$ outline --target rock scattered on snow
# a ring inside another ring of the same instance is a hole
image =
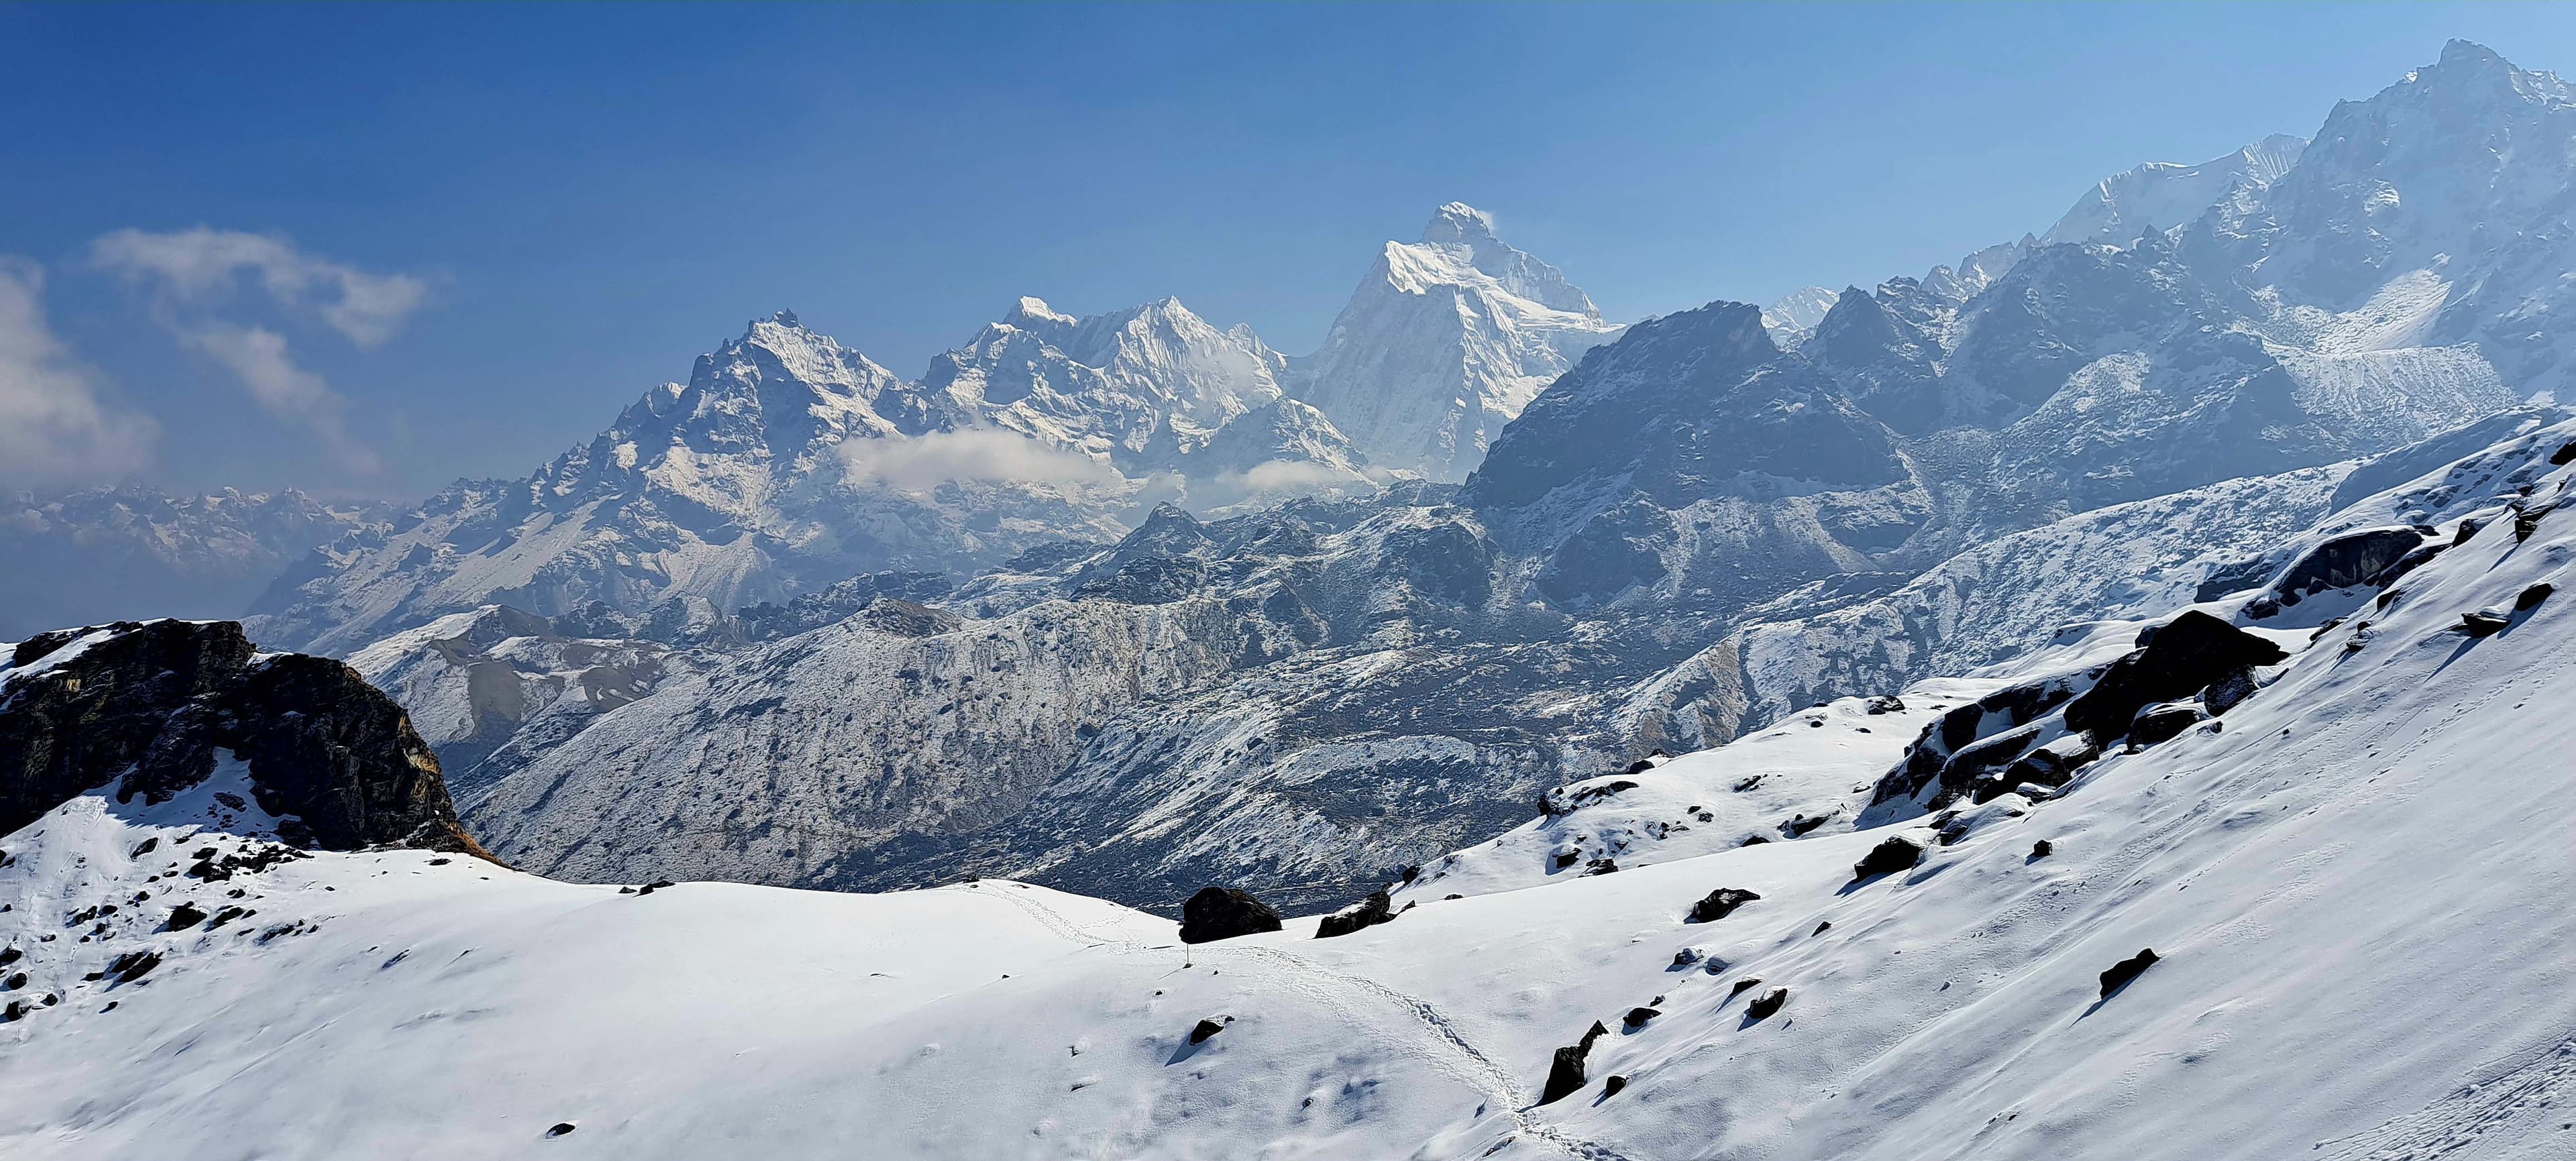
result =
[[[2540,605],[2554,592],[2554,586],[2546,581],[2529,585],[2517,595],[2514,606],[2517,611],[2528,611]]]
[[[1854,866],[1854,881],[1860,881],[1912,868],[1920,862],[1925,850],[1921,842],[1901,836],[1892,836],[1883,840]]]
[[[1757,998],[1748,1004],[1746,1011],[1748,1017],[1756,1021],[1764,1020],[1775,1014],[1784,1006],[1790,991],[1783,987]]]
[[[1647,1006],[1638,1006],[1630,1010],[1623,1019],[1623,1026],[1630,1028],[1640,1027],[1662,1014],[1658,1009]]]
[[[1620,1075],[1613,1075],[1605,1078],[1602,1095],[1604,1100],[1614,1096],[1624,1089],[1627,1084],[1627,1077]]]
[[[1192,1028],[1188,1038],[1189,1043],[1194,1045],[1203,1043],[1224,1030],[1225,1025],[1212,1018],[1203,1018]]]
[[[1395,916],[1388,893],[1383,889],[1373,892],[1358,905],[1341,913],[1325,916],[1319,924],[1317,938],[1332,938],[1356,932],[1369,926],[1391,922]]]
[[[1594,1042],[1609,1032],[1606,1026],[1596,1020],[1577,1044],[1558,1048],[1554,1052],[1550,1073],[1546,1081],[1539,1103],[1543,1105],[1554,1102],[1580,1090],[1586,1082],[1585,1061]]]
[[[2035,842],[2029,857],[2033,859],[2046,858],[2053,854],[2053,843],[2049,840],[2043,839]]]
[[[2511,623],[2508,617],[2482,609],[2462,614],[2461,631],[2473,638],[2483,638],[2507,628]]]
[[[2100,973],[2100,997],[2107,998],[2133,980],[2160,959],[2151,948],[2142,950],[2135,956],[2117,963]]]
[[[548,1138],[560,1137],[576,1131],[576,1126],[570,1122],[559,1122],[549,1128],[544,1136]]]
[[[183,902],[173,908],[168,918],[165,930],[176,931],[190,928],[207,918],[207,912],[189,903]]]
[[[1282,930],[1281,918],[1277,912],[1248,892],[1239,889],[1210,886],[1197,891],[1184,903],[1180,938],[1186,943],[1202,943],[1256,933]]]
[[[1734,888],[1721,888],[1712,891],[1694,904],[1685,921],[1695,923],[1713,922],[1724,918],[1745,904],[1760,899],[1760,895],[1749,890]]]

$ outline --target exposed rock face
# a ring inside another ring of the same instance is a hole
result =
[[[293,654],[258,658],[237,624],[158,621],[43,634],[22,644],[0,676],[0,833],[22,827],[70,797],[119,779],[118,796],[156,799],[194,785],[213,771],[220,748],[245,761],[261,809],[294,820],[286,832],[310,846],[343,849],[390,843],[481,854],[459,827],[435,758],[397,705],[343,663]]]
[[[1191,896],[1184,906],[1180,936],[1184,943],[1203,943],[1248,934],[1281,930],[1282,924],[1277,912],[1249,893],[1239,889],[1209,886]]]
[[[2188,698],[2244,667],[2276,664],[2288,656],[2280,647],[2207,614],[2192,609],[2158,630],[2146,646],[2115,661],[2087,692],[2066,705],[2066,725],[2104,740],[2125,735],[2139,710],[2152,703]]]
[[[2422,535],[2407,529],[2373,529],[2335,537],[2315,546],[2293,563],[2272,586],[2272,596],[2286,604],[2294,604],[2300,598],[2327,589],[2371,583],[2424,543]]]

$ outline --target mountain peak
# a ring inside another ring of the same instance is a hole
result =
[[[1437,208],[1422,234],[1422,242],[1435,245],[1460,245],[1499,244],[1492,216],[1462,202],[1452,201]]]

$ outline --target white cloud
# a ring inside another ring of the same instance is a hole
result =
[[[215,323],[179,330],[182,342],[214,359],[241,380],[264,409],[295,420],[314,432],[348,470],[371,475],[381,467],[376,453],[349,437],[344,421],[345,401],[330,389],[322,377],[295,365],[288,353],[284,337],[264,328]]]
[[[141,467],[148,461],[157,428],[148,416],[111,409],[99,400],[94,376],[76,361],[49,328],[42,309],[43,271],[33,263],[0,256],[0,484],[48,484],[109,479]]]
[[[1310,462],[1273,459],[1259,464],[1241,474],[1225,473],[1219,477],[1221,483],[1238,486],[1257,493],[1286,492],[1311,493],[1367,484],[1366,480],[1347,471]]]
[[[313,310],[329,326],[360,347],[371,347],[391,337],[427,297],[427,283],[405,274],[373,274],[334,260],[302,252],[286,239],[237,231],[220,231],[202,226],[183,231],[152,233],[126,228],[93,241],[92,262],[131,278],[154,281],[162,291],[181,303],[202,304],[234,290],[243,274],[254,275],[259,285],[283,307]]]
[[[923,491],[943,483],[974,481],[1064,484],[1111,484],[1123,479],[1112,466],[1078,453],[1057,449],[1009,431],[970,430],[932,433],[917,437],[853,438],[841,444],[840,452],[854,477],[873,479],[900,490]]]
[[[248,281],[287,311],[309,314],[362,349],[388,340],[426,299],[427,283],[409,274],[374,274],[326,257],[303,252],[284,238],[203,227],[159,234],[129,228],[105,235],[91,243],[91,264],[152,288],[155,319],[184,345],[207,356],[234,374],[263,408],[312,430],[346,468],[367,475],[379,469],[378,455],[349,435],[346,402],[320,375],[296,364],[281,332],[219,318],[219,308]]]

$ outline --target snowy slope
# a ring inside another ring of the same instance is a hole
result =
[[[1376,464],[1454,483],[1474,469],[1499,431],[1587,350],[1616,337],[1621,327],[1604,321],[1590,299],[1548,264],[1499,241],[1491,217],[1461,202],[1439,207],[1417,243],[1388,242],[1316,352],[1292,363],[1293,394],[1320,409]]]
[[[2368,626],[2275,635],[2303,648],[2219,723],[2135,752],[2106,754],[2054,799],[1976,813],[1946,846],[1917,824],[1779,840],[1447,900],[1425,887],[1392,923],[1316,941],[1313,920],[1184,951],[1167,922],[999,880],[889,896],[832,896],[694,883],[634,897],[411,852],[314,855],[216,885],[152,879],[170,858],[135,846],[237,845],[264,820],[207,818],[218,783],[154,809],[82,796],[2,840],[0,941],[23,952],[15,997],[60,996],[0,1028],[0,1139],[11,1156],[803,1156],[866,1148],[884,1158],[1311,1157],[2385,1158],[2527,1161],[2564,1156],[2576,1069],[2576,913],[2561,905],[2576,879],[2564,836],[2576,820],[2576,720],[2550,711],[2576,665],[2576,608],[2562,590],[2509,613],[2492,635],[2463,634],[2461,617],[2576,578],[2569,467],[2549,465],[2506,489],[2529,520],[2496,522],[2415,570]],[[1812,778],[1842,771],[1824,746],[1850,708],[1760,745]],[[1553,1051],[1606,1024],[1576,1096],[1534,1106]],[[1854,881],[1852,864],[1893,833],[1929,848],[1912,870]],[[153,931],[181,899],[259,909],[219,930]],[[164,959],[136,983],[82,980],[113,956],[150,948]],[[1761,896],[1712,923],[1686,922],[1691,903],[1720,886]],[[2145,946],[2159,961],[2106,997],[2097,975]],[[1767,1018],[1746,1009],[1776,988],[1788,993]],[[1201,1018],[1222,1030],[1189,1046]]]

